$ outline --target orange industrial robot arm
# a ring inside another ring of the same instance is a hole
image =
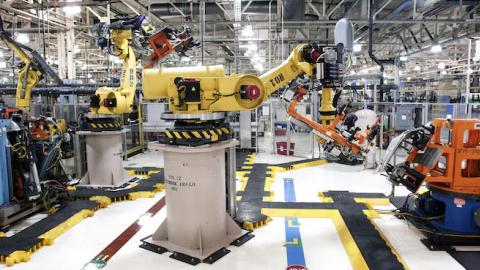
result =
[[[329,125],[323,125],[316,122],[298,113],[296,109],[297,104],[303,97],[307,93],[306,89],[300,86],[297,91],[296,96],[289,105],[288,110],[288,114],[311,127],[317,135],[328,141],[333,141],[342,145],[350,149],[354,153],[360,153],[362,149],[360,146],[353,143],[349,141],[338,132],[335,127],[338,123],[344,119],[345,115],[343,112],[337,115],[334,121]]]

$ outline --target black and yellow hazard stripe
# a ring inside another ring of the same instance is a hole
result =
[[[121,129],[122,127],[123,126],[119,123],[98,123],[90,122],[92,123],[87,123],[88,128],[92,130],[112,130]]]
[[[227,125],[222,127],[211,128],[205,129],[168,129],[161,133],[158,139],[160,143],[175,145],[196,146],[216,142],[228,140],[234,138],[233,132]]]

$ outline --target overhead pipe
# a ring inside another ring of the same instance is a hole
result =
[[[373,52],[373,19],[374,11],[373,13],[374,4],[374,0],[369,0],[369,18],[368,35],[369,39],[368,44],[368,53],[370,57],[380,68],[381,75],[380,78],[380,100],[383,100],[383,92],[382,87],[384,84],[384,75],[383,77],[384,69],[384,64],[394,64],[394,59],[391,58],[387,59],[378,59]]]

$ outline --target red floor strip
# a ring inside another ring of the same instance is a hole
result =
[[[142,227],[141,223],[139,225],[140,218],[134,222],[125,230],[113,241],[96,256],[92,262],[95,263],[105,263],[115,255]],[[164,196],[158,202],[153,205],[150,209],[145,212],[145,214],[151,214],[152,217],[159,212],[165,205],[166,201]]]

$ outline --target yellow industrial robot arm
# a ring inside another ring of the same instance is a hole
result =
[[[28,110],[30,106],[31,94],[32,89],[37,86],[40,80],[42,80],[45,73],[49,74],[58,84],[62,84],[63,82],[58,76],[48,65],[40,54],[27,46],[20,44],[14,41],[9,33],[4,30],[3,23],[0,16],[0,39],[4,41],[7,46],[17,55],[21,58],[22,62],[21,67],[18,73],[18,78],[16,96],[16,107],[24,110]],[[27,50],[29,54],[26,53]]]
[[[97,115],[116,115],[130,112],[133,106],[134,98],[137,84],[136,69],[136,60],[134,51],[131,45],[133,38],[133,31],[139,29],[145,17],[141,15],[128,20],[118,21],[109,25],[102,23],[96,26],[95,30],[101,35],[97,43],[102,47],[107,47],[111,52],[122,60],[123,64],[121,78],[119,87],[102,87],[97,90],[94,96],[91,97],[90,109],[90,114]]]
[[[247,74],[234,74],[226,77],[222,66],[187,67],[177,68],[143,69],[143,92],[144,98],[149,99],[168,98],[170,109],[174,114],[199,114],[216,112],[237,111],[254,109],[264,102],[268,96],[294,79],[301,74],[312,76],[315,65],[320,56],[319,48],[305,43],[296,47],[287,60],[279,66],[259,77]]]
[[[307,44],[300,44],[291,53],[289,57],[279,66],[262,75],[259,77],[265,86],[266,96],[270,96],[270,95],[296,78],[301,74],[305,74],[310,77],[312,77],[315,64],[320,56],[320,52],[313,47]]]

